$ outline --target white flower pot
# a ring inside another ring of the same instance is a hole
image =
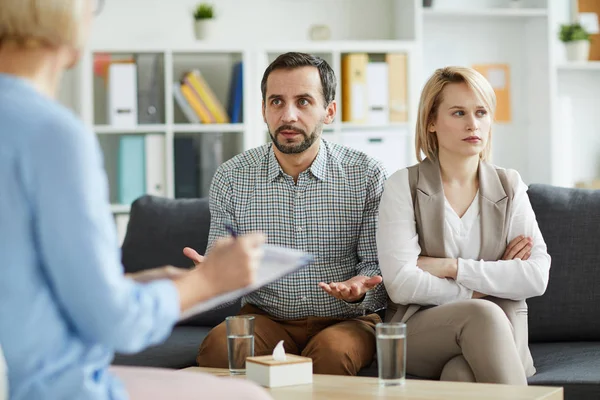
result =
[[[567,59],[568,61],[577,62],[581,62],[588,61],[589,57],[590,46],[590,42],[587,40],[580,40],[576,41],[570,42],[565,43]]]
[[[196,39],[200,40],[209,38],[214,35],[212,33],[215,29],[216,25],[216,21],[213,19],[198,19],[200,20],[195,20],[194,24],[195,32]]]

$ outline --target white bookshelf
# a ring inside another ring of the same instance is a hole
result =
[[[447,9],[425,8],[422,15],[426,18],[467,18],[480,17],[488,19],[489,18],[524,18],[539,17],[544,18],[548,16],[548,12],[546,9],[538,8],[492,8],[470,9]]]
[[[559,71],[595,71],[600,72],[600,61],[588,61],[586,62],[565,62],[558,65]]]
[[[409,113],[408,122],[382,125],[351,124],[341,121],[341,103],[334,124],[324,126],[324,138],[343,143],[345,136],[363,133],[375,139],[387,135],[402,140],[402,153],[408,165],[414,162],[414,131],[419,94],[422,86],[433,70],[442,66],[505,63],[510,65],[512,121],[496,125],[493,134],[494,162],[504,167],[517,169],[527,183],[564,184],[584,177],[576,163],[567,168],[560,165],[563,160],[581,158],[590,160],[600,152],[600,145],[592,138],[573,150],[573,157],[564,157],[563,113],[558,100],[569,95],[578,109],[574,129],[598,136],[597,110],[600,87],[600,62],[566,63],[563,46],[557,39],[558,26],[571,18],[569,0],[522,0],[522,8],[508,8],[509,0],[434,0],[433,8],[423,8],[421,0],[347,0],[330,2],[266,0],[244,2],[225,0],[219,3],[222,28],[214,40],[194,41],[186,7],[157,3],[153,13],[142,18],[126,33],[118,27],[128,10],[135,10],[145,5],[144,0],[124,0],[102,14],[96,23],[95,39],[85,53],[76,80],[75,108],[100,137],[106,140],[125,134],[163,133],[165,140],[166,196],[174,197],[174,138],[183,135],[201,135],[222,134],[239,137],[239,151],[262,145],[268,138],[261,113],[260,81],[265,67],[279,54],[289,51],[303,51],[321,56],[331,64],[338,78],[338,104],[341,99],[341,59],[344,53],[359,52],[377,54],[400,52],[408,55],[408,93]],[[170,93],[181,71],[199,62],[199,66],[208,68],[209,81],[223,102],[232,61],[244,61],[243,122],[238,124],[190,124],[182,121],[174,101],[165,95],[164,119],[161,123],[124,129],[108,126],[97,118],[92,70],[92,55],[99,52],[118,54],[152,53],[161,55],[164,67],[164,93]],[[313,23],[327,23],[332,29],[332,39],[328,41],[311,41],[306,39],[307,28]],[[271,23],[263,26],[246,19],[249,12],[270,15]],[[113,213],[126,213],[129,205],[114,205]],[[567,180],[561,170],[570,168],[574,171]],[[290,26],[289,15],[294,15],[295,23]],[[173,29],[156,29],[167,25]],[[583,168],[591,168],[591,160]]]
[[[126,214],[130,212],[131,205],[116,204],[112,204],[111,206],[111,210],[113,213],[114,214]]]

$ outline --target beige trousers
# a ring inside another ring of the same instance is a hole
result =
[[[481,382],[520,385],[527,385],[526,374],[518,353],[510,322],[502,309],[495,303],[481,299],[474,299],[422,309],[409,318],[407,322],[407,373],[425,378],[453,381]]]
[[[318,374],[343,375],[355,375],[363,368],[370,365],[373,361],[376,351],[375,327],[381,320],[377,313],[350,319],[344,318],[312,317],[293,320],[279,319],[271,316],[256,306],[247,304],[240,310],[239,315],[253,315],[255,319],[255,356],[270,355],[280,340],[284,340],[284,348],[287,353],[304,356],[313,359],[313,373]],[[200,346],[197,358],[198,365],[202,367],[228,368],[226,324],[221,323],[210,331]]]

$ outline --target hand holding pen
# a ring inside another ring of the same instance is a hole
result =
[[[197,251],[190,247],[185,247],[183,250],[183,254],[194,262],[194,266],[197,267],[204,261],[204,256],[200,255]],[[231,223],[225,223],[225,229],[229,234],[234,239],[238,237],[237,233],[234,229]]]

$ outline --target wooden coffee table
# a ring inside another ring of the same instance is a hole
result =
[[[410,400],[431,400],[435,399],[454,400],[478,400],[482,399],[493,400],[507,399],[514,400],[563,400],[563,388],[535,386],[529,386],[525,387],[493,384],[482,384],[417,380],[409,379],[403,386],[384,387],[380,386],[377,378],[324,375],[314,374],[312,384],[267,389],[275,400],[301,400],[305,399],[318,400],[324,399],[333,400],[401,399]],[[230,376],[229,371],[225,369],[191,367],[184,370],[202,372],[220,376]],[[239,378],[246,378],[242,374]]]

